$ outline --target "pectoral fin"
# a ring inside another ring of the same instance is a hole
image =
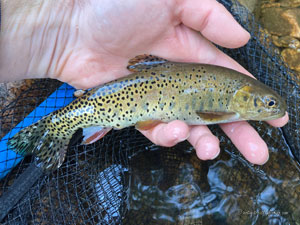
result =
[[[238,114],[234,112],[196,112],[199,117],[204,121],[211,123],[223,123],[227,122],[236,121],[238,118]]]
[[[140,72],[145,70],[152,69],[167,62],[169,62],[165,59],[161,58],[151,55],[143,54],[145,55],[139,55],[129,60],[128,64],[127,69],[132,72]]]
[[[86,144],[91,144],[97,141],[106,135],[111,129],[112,128],[105,128],[98,126],[95,126],[91,127],[83,128],[83,135],[84,137],[81,144],[88,145]]]
[[[146,121],[141,121],[137,122],[135,127],[137,128],[135,129],[142,130],[149,130],[151,129],[160,123],[162,122],[159,120],[148,120]]]

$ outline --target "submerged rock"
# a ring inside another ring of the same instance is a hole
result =
[[[298,73],[298,77],[300,77],[300,7],[300,0],[285,0],[275,1],[262,1],[258,10],[260,15],[259,19],[264,28],[272,35],[272,40],[275,45],[280,48],[282,59],[287,63],[290,68],[294,70]]]
[[[300,46],[300,41],[297,39],[293,37],[289,36],[284,36],[280,37],[276,36],[272,36],[272,40],[274,44],[278,47],[285,47],[285,48],[287,47],[293,49],[298,49]]]
[[[299,72],[300,72],[300,49],[295,49],[287,48],[283,50],[282,50],[281,54],[283,58],[288,64],[290,68]]]

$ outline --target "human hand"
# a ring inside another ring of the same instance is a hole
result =
[[[0,70],[0,75],[11,74],[11,79],[34,78],[44,76],[58,79],[79,88],[90,88],[124,76],[128,73],[126,66],[129,59],[141,54],[150,53],[174,61],[207,63],[228,67],[250,75],[247,71],[236,62],[216,48],[211,42],[229,48],[235,48],[243,45],[249,40],[249,35],[232,17],[223,6],[213,0],[180,0],[176,1],[160,0],[134,0],[120,1],[116,0],[64,1],[52,1],[32,0],[22,3],[18,0],[11,0],[3,10],[4,18],[12,18],[3,22],[3,30],[0,42],[1,49],[0,54],[1,59]],[[219,141],[206,126],[189,126],[181,121],[175,121],[168,123],[161,123],[150,130],[141,132],[152,141],[157,144],[165,146],[171,146],[186,139],[195,147],[198,157],[203,160],[215,158],[220,152]],[[245,157],[252,163],[263,164],[268,158],[268,151],[267,146],[254,129],[246,121],[219,125]],[[283,126],[288,120],[287,114],[284,118],[268,122],[274,126]]]

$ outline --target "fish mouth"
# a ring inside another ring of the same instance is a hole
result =
[[[248,120],[261,121],[265,121],[274,120],[282,117],[285,116],[286,111],[284,110],[286,109],[282,109],[278,108],[280,109],[270,111],[268,112],[263,112],[260,114],[253,115],[252,117],[248,118]]]
[[[286,110],[280,109],[279,109],[275,112],[274,113],[274,114],[269,116],[266,120],[265,118],[266,121],[270,120],[274,120],[282,117],[285,116]]]
[[[287,105],[285,101],[283,99],[282,101],[279,108],[277,110],[277,115],[278,117],[276,118],[280,118],[284,116],[285,116],[285,115],[287,111]]]

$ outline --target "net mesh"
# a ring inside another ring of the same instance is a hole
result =
[[[251,39],[247,45],[238,49],[221,49],[236,60],[259,79],[281,94],[287,100],[290,122],[282,129],[277,129],[261,122],[253,122],[252,124],[268,144],[270,151],[270,162],[263,166],[255,166],[245,161],[218,126],[210,126],[211,130],[219,137],[222,153],[216,160],[204,162],[198,159],[193,149],[187,142],[181,143],[172,148],[165,148],[154,145],[136,130],[131,128],[111,132],[98,142],[87,146],[80,146],[80,130],[73,138],[64,163],[61,168],[49,174],[43,174],[13,207],[1,222],[6,224],[203,224],[293,224],[300,221],[300,172],[297,162],[292,158],[300,159],[299,142],[299,109],[300,105],[299,82],[294,73],[288,69],[271,43],[268,36],[256,22],[252,14],[239,4],[228,0],[221,1],[241,25],[251,33]],[[0,134],[2,138],[6,134],[55,90],[61,83],[51,80],[35,80],[28,90],[22,92],[15,101],[5,106],[0,112]],[[4,178],[0,182],[0,197],[7,192],[14,182],[35,160],[31,157],[26,157]]]

